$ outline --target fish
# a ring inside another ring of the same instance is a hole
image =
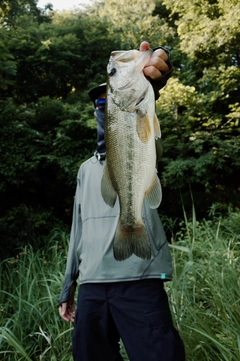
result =
[[[113,252],[115,260],[122,261],[128,258],[133,254],[143,259],[150,259],[152,255],[150,239],[142,218],[142,211],[144,199],[150,208],[158,208],[162,198],[162,190],[156,167],[156,158],[155,139],[160,138],[161,134],[159,122],[155,113],[155,98],[153,89],[148,79],[144,76],[143,69],[152,55],[152,49],[142,52],[137,50],[119,51],[111,52],[107,68],[107,85],[105,119],[105,139],[107,152],[105,166],[101,183],[101,193],[104,200],[107,205],[114,207],[117,197],[119,198],[120,212],[118,223],[113,241]]]

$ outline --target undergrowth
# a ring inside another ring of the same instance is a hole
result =
[[[240,241],[240,214],[229,211],[228,218],[212,215],[211,220],[197,221],[194,210],[192,220],[178,221],[178,229],[176,233],[172,232],[172,241],[170,245],[173,263],[173,281],[166,284],[170,304],[175,325],[184,340],[188,361],[240,361],[240,279],[239,275]],[[59,361],[71,361],[71,346],[72,324],[63,321],[58,315],[57,304],[63,281],[66,262],[66,255],[69,236],[61,231],[55,230],[49,239],[45,248],[34,253],[31,247],[24,248],[16,257],[4,260],[1,264],[0,293],[0,359],[7,361],[23,360],[32,361],[42,360]],[[174,221],[164,219],[165,226],[170,228]],[[123,345],[120,346],[125,360],[128,360]]]

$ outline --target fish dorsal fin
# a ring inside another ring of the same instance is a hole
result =
[[[137,117],[136,128],[138,136],[141,141],[145,143],[150,139],[151,135],[151,127],[149,118],[147,112],[146,114],[142,116],[138,114]]]
[[[156,114],[154,116],[154,129],[155,137],[157,138],[161,138],[161,131],[159,121]]]
[[[117,195],[117,193],[114,188],[111,181],[109,172],[107,162],[106,163],[101,183],[101,193],[104,200],[106,204],[110,206],[110,207],[114,207],[116,201]]]
[[[162,199],[162,190],[160,181],[157,175],[157,173],[155,173],[151,184],[147,191],[145,193],[145,198],[146,202],[150,208],[154,209],[159,207],[160,204]]]

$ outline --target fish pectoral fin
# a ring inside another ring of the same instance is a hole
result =
[[[102,179],[101,184],[101,192],[103,199],[107,205],[111,206],[109,207],[114,207],[116,201],[117,195],[117,193],[113,186],[111,181],[109,172],[108,168],[107,163],[106,163]]]
[[[161,131],[159,121],[156,114],[154,116],[154,129],[155,137],[157,138],[161,138]]]
[[[160,204],[162,199],[162,190],[160,181],[156,173],[151,184],[149,188],[145,193],[145,198],[146,202],[150,208],[154,209],[159,207]]]
[[[151,127],[149,118],[147,113],[143,115],[137,115],[136,129],[138,136],[141,141],[145,143],[150,139],[151,133]]]

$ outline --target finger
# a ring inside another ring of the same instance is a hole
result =
[[[61,318],[68,322],[71,322],[71,320],[68,315],[61,315]]]
[[[145,51],[149,50],[150,48],[150,44],[146,41],[145,41],[141,43],[140,46],[140,51],[144,52]]]
[[[61,318],[68,322],[70,322],[70,319],[68,314],[67,313],[66,311],[65,313],[61,311],[60,314]]]
[[[143,69],[143,71],[146,77],[149,77],[154,80],[159,78],[163,75],[162,74],[156,67],[152,66],[148,66]]]
[[[63,318],[65,321],[70,322],[74,322],[75,315],[75,311],[74,313],[70,311],[67,310],[65,313],[61,313],[60,315],[62,319]]]
[[[168,72],[170,70],[169,67],[166,62],[162,59],[158,57],[152,56],[148,62],[145,67],[153,66],[158,70],[161,72]]]
[[[69,305],[66,303],[62,303],[61,307],[60,305],[59,308],[59,313],[61,317],[62,318],[66,321],[69,322],[73,322],[74,318],[73,315],[75,314],[75,306],[73,305]],[[74,314],[73,313],[74,311]]]
[[[59,314],[64,320],[69,322],[69,320],[66,314],[66,305],[62,304],[63,305],[59,306]]]
[[[59,312],[60,316],[61,316],[66,313],[67,307],[67,303],[62,303],[59,307]]]
[[[74,322],[75,318],[75,310],[70,310],[67,312],[67,316],[69,320],[69,321]]]
[[[70,305],[67,307],[67,312],[72,312],[73,314],[76,310],[76,308],[74,304]]]
[[[154,57],[156,56],[164,60],[164,61],[168,61],[169,60],[168,57],[167,53],[162,49],[158,49],[154,51],[153,56]]]
[[[67,307],[67,311],[66,313],[71,321],[74,320],[76,308],[74,304],[72,304]]]

